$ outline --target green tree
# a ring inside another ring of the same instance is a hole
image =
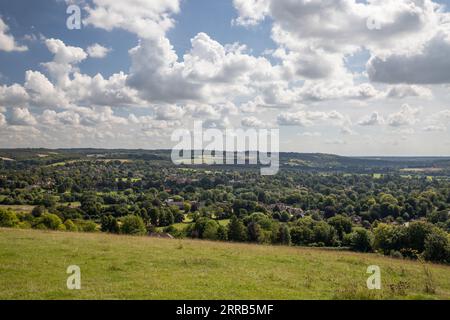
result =
[[[299,219],[294,227],[290,229],[292,243],[299,246],[311,244],[314,240],[313,226],[316,222],[310,217],[304,217],[306,218]]]
[[[160,214],[159,223],[160,226],[169,226],[175,223],[173,222],[175,221],[173,213],[169,210],[165,210]]]
[[[106,216],[102,216],[101,223],[101,231],[106,232],[118,234],[120,232],[120,228],[118,222],[116,218],[110,215]]]
[[[315,223],[313,229],[314,238],[314,242],[317,244],[323,244],[326,246],[333,246],[335,242],[336,231],[335,230],[332,226],[323,221],[318,221],[320,222]]]
[[[245,241],[247,240],[246,231],[245,225],[235,216],[233,216],[228,227],[228,238],[230,241],[241,242]]]
[[[371,252],[373,248],[373,234],[369,231],[363,228],[355,228],[355,230],[351,233],[350,238],[350,246],[354,251],[365,252]]]
[[[352,224],[351,219],[342,215],[338,215],[336,216],[331,218],[327,221],[330,225],[334,227],[340,240],[342,241],[344,237],[344,235],[352,232]]]
[[[206,224],[205,228],[202,235],[203,239],[213,240],[217,240],[218,238],[218,232],[219,226],[217,222],[213,220],[209,220]]]
[[[437,228],[433,228],[432,232],[427,235],[425,241],[424,246],[424,250],[423,255],[425,259],[429,261],[440,262],[450,262],[450,245],[447,233]]]
[[[406,229],[406,241],[405,245],[410,248],[419,252],[423,252],[425,248],[425,240],[429,234],[432,234],[434,226],[432,224],[425,222],[411,222]]]
[[[263,234],[261,226],[257,223],[252,221],[248,224],[247,229],[248,240],[252,242],[262,242],[262,234]]]
[[[78,230],[85,232],[94,232],[97,230],[97,226],[95,222],[90,220],[82,220],[78,219],[73,222],[77,225]]]
[[[228,239],[227,229],[222,225],[219,225],[219,227],[217,231],[217,239],[221,241],[227,241]]]
[[[291,245],[291,236],[289,227],[286,225],[284,225],[280,227],[279,234],[279,242],[284,245]]]
[[[64,223],[66,230],[72,232],[77,232],[78,230],[77,226],[75,225],[73,221],[69,219],[70,220],[66,220]]]
[[[150,221],[153,226],[157,226],[158,224],[159,219],[160,215],[160,212],[158,208],[152,207],[149,212],[150,220]]]
[[[13,211],[9,210],[0,209],[0,227],[11,228],[18,226],[19,220],[16,215]]]
[[[38,217],[37,223],[38,225],[42,225],[51,230],[58,230],[62,228],[63,224],[61,220],[57,215],[53,214],[45,213],[39,219]]]
[[[31,213],[35,218],[41,217],[45,212],[45,207],[41,206],[38,206],[34,207]]]
[[[386,255],[390,253],[392,249],[397,251],[401,249],[403,240],[405,236],[404,235],[404,231],[400,229],[401,227],[385,224],[379,224],[374,230],[374,249],[382,251]]]
[[[146,228],[142,218],[134,215],[129,215],[127,216],[122,218],[122,222],[121,231],[123,234],[134,235],[145,235],[146,233]]]

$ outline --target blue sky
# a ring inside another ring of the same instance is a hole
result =
[[[450,30],[443,21],[450,19],[449,14],[431,9],[432,2],[450,6],[450,0],[433,0],[338,1],[334,2],[274,0],[256,0],[253,7],[243,0],[155,0],[151,3],[85,0],[70,0],[83,5],[82,18],[87,21],[81,30],[67,30],[66,0],[16,0],[0,2],[0,18],[8,29],[0,32],[0,135],[0,146],[88,147],[92,146],[153,148],[170,147],[170,135],[174,128],[190,128],[196,119],[218,128],[235,127],[251,128],[280,127],[282,137],[281,146],[286,151],[339,153],[349,155],[450,155],[449,123],[450,119],[450,61],[445,51],[450,49]],[[364,23],[369,16],[382,20],[381,30],[368,30]],[[96,43],[108,52],[100,57],[90,57],[88,48]],[[236,43],[246,46],[245,50],[225,46]],[[109,31],[110,19],[118,19],[114,29]],[[171,28],[163,23],[167,17],[174,23]],[[103,9],[109,16],[99,16]]]
[[[79,66],[83,72],[93,75],[99,72],[109,75],[118,71],[128,71],[130,64],[128,50],[137,44],[137,37],[125,31],[117,30],[113,33],[94,28],[86,27],[79,30],[67,30],[66,25],[66,20],[68,16],[66,13],[67,5],[63,2],[52,0],[29,1],[21,0],[17,1],[2,1],[0,8],[1,15],[7,22],[12,32],[19,39],[31,34],[37,37],[41,35],[47,38],[65,39],[64,41],[73,46],[86,47],[95,42],[101,43],[105,46],[114,48],[108,58],[100,61],[86,61]],[[27,44],[31,49],[26,52],[12,55],[0,51],[0,60],[3,66],[0,70],[7,79],[2,79],[5,83],[23,82],[24,72],[30,69],[35,69],[41,62],[51,60],[52,56],[43,43],[38,40]]]
[[[114,49],[107,58],[100,61],[85,61],[80,66],[82,72],[92,75],[100,72],[106,76],[119,71],[127,71],[130,66],[128,50],[137,44],[138,37],[128,31],[116,30],[112,33],[88,26],[84,27],[80,30],[69,30],[65,27],[67,16],[66,12],[67,6],[63,1],[47,0],[34,1],[22,0],[2,1],[0,5],[0,14],[8,24],[13,34],[19,39],[31,34],[37,35],[41,34],[48,38],[64,39],[66,43],[73,46],[86,47],[95,42]],[[224,44],[231,44],[237,42],[247,45],[255,54],[260,54],[267,49],[274,49],[275,45],[270,37],[271,27],[270,22],[266,21],[260,25],[249,29],[231,25],[231,21],[238,16],[230,0],[182,0],[181,5],[181,12],[175,16],[176,24],[174,28],[168,32],[168,37],[180,57],[191,48],[190,40],[200,32],[206,32],[213,38]],[[23,82],[24,72],[30,69],[34,69],[42,61],[51,60],[51,55],[43,43],[37,41],[33,43],[26,42],[30,49],[26,52],[13,55],[0,51],[1,71],[4,77],[0,79],[1,83],[8,84],[16,82]]]

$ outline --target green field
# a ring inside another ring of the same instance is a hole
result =
[[[31,213],[35,206],[27,205],[0,205],[0,209],[10,209],[16,212],[20,212]]]
[[[348,252],[286,247],[277,247],[182,240],[172,240],[91,234],[63,233],[13,229],[0,229],[0,299],[227,299],[367,299],[371,298],[396,299],[450,299],[450,266],[424,265],[418,262],[391,259],[375,255],[367,255]],[[382,273],[382,291],[369,291],[366,286],[366,270],[369,265],[379,265]],[[81,268],[82,290],[72,292],[66,288],[66,270],[69,265],[77,265]]]

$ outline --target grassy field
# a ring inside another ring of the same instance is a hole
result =
[[[303,248],[277,247],[181,240],[169,240],[140,237],[115,236],[103,234],[81,234],[12,229],[0,229],[0,299],[208,299],[450,299],[450,266],[426,265],[416,262],[390,259],[376,255],[368,255],[345,252]],[[379,265],[382,273],[382,291],[369,291],[366,286],[367,270],[368,265]],[[68,265],[77,265],[81,268],[82,290],[69,291],[66,287]]]
[[[27,205],[0,205],[0,209],[9,209],[14,211],[17,212],[31,213],[35,206]]]

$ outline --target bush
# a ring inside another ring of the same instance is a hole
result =
[[[335,244],[336,240],[336,230],[332,226],[327,223],[323,221],[319,222],[315,223],[313,228],[314,238],[314,242],[317,243],[323,243],[325,247],[326,246],[332,246]]]
[[[66,228],[67,231],[73,232],[77,232],[78,230],[77,226],[75,224],[72,220],[68,219],[70,220],[66,220],[64,224]]]
[[[219,225],[216,221],[212,220],[209,220],[207,223],[203,232],[203,237],[204,239],[213,240],[217,240],[218,238],[218,233]]]
[[[27,221],[22,221],[18,223],[17,227],[21,229],[30,229],[32,228],[31,224]]]
[[[110,216],[103,216],[101,220],[101,230],[102,232],[106,232],[118,234],[120,232],[120,228],[116,218],[112,217],[114,216],[108,215]]]
[[[201,217],[197,219],[196,219],[195,223],[192,226],[189,231],[190,236],[194,238],[198,238],[202,239],[204,237],[203,233],[204,234],[206,227],[210,220],[210,219],[205,217]]]
[[[405,246],[418,251],[419,252],[423,252],[425,248],[425,240],[433,231],[434,227],[432,224],[425,222],[412,222],[406,229],[406,233]]]
[[[46,230],[48,229],[47,226],[42,223],[40,223],[38,224],[33,226],[34,229],[41,230]]]
[[[19,221],[16,215],[13,211],[0,209],[0,227],[11,228],[15,227],[18,225]]]
[[[316,222],[310,217],[306,217],[298,220],[296,226],[295,226],[290,230],[291,236],[291,240],[294,245],[302,246],[303,245],[307,245],[313,242],[314,238],[313,227]]]
[[[73,208],[65,206],[61,206],[57,208],[58,213],[59,211],[59,216],[61,216],[64,220],[68,220],[69,219],[73,221],[73,220],[78,219],[82,219],[83,217],[83,215],[79,208]]]
[[[37,219],[37,225],[43,225],[47,228],[45,229],[56,230],[61,230],[61,225],[63,225],[61,220],[57,215],[45,213],[41,217]]]
[[[332,218],[331,218],[327,221],[330,225],[334,227],[340,240],[343,240],[345,234],[348,234],[352,232],[352,223],[351,219],[342,215],[338,215]]]
[[[361,252],[369,252],[373,250],[373,234],[369,231],[363,228],[355,228],[354,232],[351,233],[350,238],[350,246],[353,250]]]
[[[219,225],[219,227],[217,231],[217,236],[218,240],[223,241],[227,241],[228,239],[227,229],[222,225]]]
[[[393,250],[399,250],[403,247],[404,237],[405,239],[404,230],[405,228],[384,224],[379,224],[374,231],[374,249],[378,250],[382,252],[387,255]]]
[[[279,231],[279,238],[278,240],[281,244],[286,245],[291,245],[291,236],[289,228],[285,225],[282,225]]]
[[[93,232],[97,231],[97,226],[95,223],[95,222],[88,220],[84,220],[78,219],[73,221],[77,227],[78,231],[87,232]]]
[[[246,229],[244,225],[241,220],[240,220],[235,216],[233,216],[228,227],[228,239],[231,241],[241,242],[247,240],[247,236]]]
[[[121,231],[123,234],[134,235],[145,235],[146,233],[146,228],[142,218],[139,217],[134,215],[129,215],[123,218],[122,217],[122,222]]]
[[[33,217],[37,218],[42,216],[45,212],[45,207],[41,206],[37,206],[35,207],[34,207],[31,213]]]
[[[174,219],[175,223],[181,223],[183,222],[185,217],[184,218],[184,214],[180,212],[176,212],[175,214],[174,212]]]
[[[253,242],[257,242],[262,243],[262,229],[258,223],[254,222],[250,222],[247,227],[247,236],[249,241]]]
[[[159,217],[159,225],[163,227],[169,226],[173,224],[174,224],[175,221],[173,213],[169,210],[168,210],[161,212],[161,213]]]
[[[17,218],[22,222],[26,222],[30,224],[31,225],[35,220],[31,213],[27,213],[24,212],[20,213],[16,213]],[[31,226],[30,227],[31,229]]]
[[[450,262],[450,246],[447,233],[437,228],[434,228],[432,232],[426,236],[424,247],[425,247],[423,254],[424,258],[429,261],[440,262]]]

